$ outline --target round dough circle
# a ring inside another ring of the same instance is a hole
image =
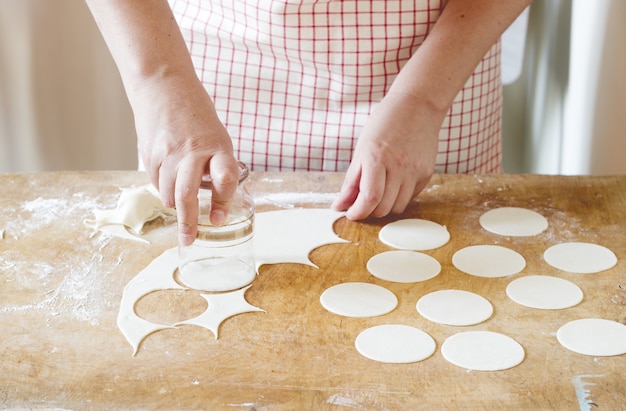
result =
[[[504,277],[516,274],[522,271],[526,265],[525,259],[518,253],[505,247],[494,245],[477,245],[464,248],[456,252],[453,256],[452,261],[454,266],[458,269],[468,274],[488,278]]]
[[[236,290],[251,284],[256,277],[256,272],[253,267],[243,261],[232,259],[224,259],[215,269],[211,269],[211,262],[206,261],[201,263],[193,262],[188,263],[183,270],[178,269],[178,278],[183,285],[196,290],[211,292],[223,292]]]
[[[416,305],[417,311],[425,318],[431,321],[442,324],[456,326],[465,326],[478,324],[490,318],[493,313],[493,307],[489,301],[480,295],[471,292],[459,290],[440,290],[425,295],[419,299]]]
[[[524,237],[537,235],[544,231],[548,228],[548,220],[540,214],[532,210],[518,207],[502,207],[490,210],[481,215],[479,219],[480,224],[485,230],[499,235]]]
[[[417,250],[421,251],[434,249],[444,245],[450,240],[450,235],[446,227],[431,221],[420,219],[403,219],[385,225],[379,232],[379,237],[380,241],[389,246],[403,250]]]
[[[507,296],[513,301],[521,305],[532,308],[552,310],[564,309],[575,306],[581,302],[583,298],[583,292],[577,285],[567,280],[558,277],[537,275],[531,275],[516,279],[509,284],[506,289]]]
[[[369,259],[366,265],[367,270],[375,277],[383,280],[400,283],[412,283],[425,281],[435,277],[441,272],[441,264],[434,258],[430,256],[419,252],[406,250],[395,250],[381,253],[375,255]]]
[[[594,318],[589,318],[571,321],[561,327],[557,332],[557,339],[561,345],[574,352],[581,354],[593,356],[614,356],[621,355],[626,353],[626,325],[610,320]]]
[[[600,245],[590,243],[578,242],[570,242],[553,245],[544,252],[544,259],[550,265],[560,270],[573,273],[586,274],[590,274],[600,272],[611,268],[617,264],[617,257],[612,251],[605,247]]]
[[[365,357],[379,362],[388,363],[411,363],[423,360],[431,356],[434,352],[436,348],[436,344],[434,340],[430,335],[423,331],[414,327],[397,324],[386,324],[369,328],[361,332],[357,337],[355,342],[355,346],[358,352]]]
[[[390,291],[383,287],[374,284],[359,282],[349,282],[333,286],[325,290],[320,297],[320,301],[323,307],[329,311],[336,314],[348,317],[361,318],[378,316],[386,314],[392,311],[397,305],[398,301],[395,295]]]
[[[525,356],[524,348],[516,341],[512,338],[502,334],[488,331],[470,331],[456,334],[446,339],[442,345],[441,352],[444,358],[449,362],[460,367],[472,370],[483,371],[492,371],[503,370],[514,367],[522,362]]]

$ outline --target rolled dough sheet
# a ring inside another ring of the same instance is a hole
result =
[[[557,332],[557,339],[562,346],[574,352],[585,355],[596,356],[614,356],[626,354],[626,325],[611,320],[596,318],[586,318],[572,321],[562,326]]]
[[[536,211],[518,207],[502,207],[487,211],[479,217],[479,224],[487,231],[500,235],[507,236],[525,237],[538,235],[548,228],[548,220]]]
[[[478,324],[490,318],[493,313],[493,306],[488,300],[481,296],[471,292],[460,290],[439,290],[425,295],[419,299],[416,305],[416,309],[424,318],[437,323],[454,326],[466,326]]]
[[[320,301],[323,307],[329,311],[335,314],[348,317],[361,318],[378,316],[386,314],[392,311],[397,305],[398,301],[396,296],[390,291],[383,287],[374,284],[359,282],[349,282],[333,286],[325,290],[320,297]]]
[[[488,331],[469,331],[456,334],[446,339],[442,345],[441,352],[444,358],[449,362],[460,367],[471,370],[482,371],[495,371],[509,369],[521,363],[525,356],[525,352],[522,346],[512,338],[502,334]]]
[[[548,248],[544,253],[544,259],[550,265],[560,270],[573,273],[586,274],[591,274],[596,273],[610,269],[617,264],[617,257],[612,251],[603,246],[595,244],[582,242],[569,242],[554,245]]]
[[[441,265],[435,258],[420,252],[405,250],[394,250],[377,254],[370,258],[366,265],[367,270],[375,277],[383,280],[400,283],[412,283],[425,281],[435,277],[441,272]]]
[[[341,238],[333,231],[333,223],[346,214],[329,209],[289,209],[257,213],[255,217],[255,233],[254,238],[255,262],[257,269],[264,264],[291,263],[298,263],[317,267],[309,259],[309,253],[316,248],[328,244],[345,243],[349,242]]]
[[[454,266],[458,269],[468,274],[488,278],[506,277],[520,272],[526,267],[526,260],[518,253],[505,247],[494,245],[477,245],[464,248],[454,253],[452,261]]]
[[[554,310],[569,308],[579,304],[583,298],[583,292],[577,285],[567,280],[558,277],[537,275],[530,275],[513,280],[506,288],[506,294],[511,300],[519,304],[527,307],[539,309]]]
[[[433,338],[425,332],[417,328],[405,325],[395,324],[386,324],[369,328],[361,332],[356,338],[355,345],[358,352],[365,357],[379,362],[388,363],[411,363],[421,361],[431,356],[434,352],[436,348],[436,344]]]
[[[423,251],[438,248],[446,244],[450,240],[450,235],[445,226],[439,224],[431,221],[420,219],[403,219],[385,225],[379,232],[379,237],[380,241],[389,246],[403,250],[408,250]]]

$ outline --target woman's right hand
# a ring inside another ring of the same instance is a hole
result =
[[[150,79],[142,83],[139,89],[135,89],[132,100],[140,155],[151,182],[158,189],[163,204],[168,207],[175,207],[177,212],[179,242],[185,246],[194,241],[197,232],[198,210],[197,196],[202,176],[210,173],[213,183],[211,221],[217,225],[221,224],[229,210],[231,198],[237,186],[239,177],[239,166],[233,154],[232,142],[225,128],[218,118],[212,102],[199,80],[194,76],[185,76],[173,73],[161,76],[157,79]]]

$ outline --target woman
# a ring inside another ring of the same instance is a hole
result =
[[[91,10],[119,68],[135,117],[140,155],[152,182],[158,189],[165,205],[177,208],[180,242],[187,245],[195,239],[197,215],[196,197],[202,174],[210,173],[214,182],[213,223],[222,222],[238,179],[237,157],[255,169],[308,170],[347,170],[342,190],[332,207],[347,211],[347,217],[355,220],[401,212],[426,185],[434,172],[500,172],[500,120],[499,37],[531,0],[411,0],[354,0],[350,1],[266,0],[176,0],[168,1],[87,0]]]

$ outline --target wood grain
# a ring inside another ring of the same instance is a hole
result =
[[[0,175],[0,229],[6,230],[0,245],[0,313],[2,362],[0,376],[0,404],[3,408],[281,410],[365,409],[372,410],[442,409],[580,410],[578,409],[626,409],[626,356],[596,358],[572,353],[559,345],[554,333],[569,320],[586,317],[602,317],[626,324],[626,176],[580,177],[513,175],[437,175],[403,215],[360,222],[339,219],[333,229],[350,243],[322,246],[310,254],[319,269],[295,264],[265,265],[246,296],[249,302],[268,311],[235,316],[222,324],[218,341],[208,330],[190,326],[157,332],[143,342],[136,357],[115,324],[124,285],[165,249],[177,245],[174,219],[157,219],[143,230],[149,245],[92,233],[82,222],[92,216],[94,208],[114,208],[121,188],[148,183],[145,175],[137,172],[60,172],[56,173]],[[376,363],[357,354],[353,340],[364,328],[385,323],[415,325],[432,335],[439,347],[447,337],[464,330],[489,330],[513,336],[526,350],[526,359],[514,369],[497,372],[471,372],[447,363],[438,351],[426,361],[404,365]],[[441,261],[443,272],[432,280],[415,284],[395,284],[376,279],[367,273],[364,265],[371,256],[390,249],[377,239],[378,230],[387,222],[409,217],[426,218],[449,227],[451,242],[427,253]],[[342,183],[341,173],[253,173],[248,186],[258,201],[258,212],[287,207],[327,207]],[[419,315],[414,307],[419,297],[433,290],[455,288],[476,292],[491,300],[495,310],[492,319],[470,328],[433,324]],[[329,286],[347,281],[365,281],[385,286],[398,296],[398,308],[385,316],[366,319],[343,318],[323,310],[318,297]],[[518,306],[506,297],[504,289],[511,280],[525,274],[550,274],[571,280],[582,288],[586,296],[580,305],[563,311],[541,311]],[[520,252],[528,262],[523,273],[509,278],[483,279],[458,272],[450,263],[454,251],[471,244],[500,244]],[[542,253],[548,246],[565,241],[590,241],[610,247],[618,257],[618,266],[596,275],[561,273],[544,263]],[[497,206],[524,206],[542,213],[550,222],[548,231],[531,238],[507,238],[486,232],[477,224],[480,214]],[[175,322],[202,312],[206,303],[194,290],[156,292],[137,303],[137,312],[148,319]]]

